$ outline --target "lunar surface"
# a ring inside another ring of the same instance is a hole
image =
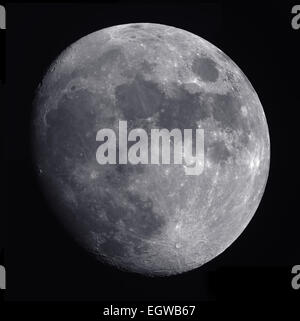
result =
[[[88,35],[68,47],[52,64],[38,89],[34,103],[33,128],[34,152],[37,170],[43,190],[61,220],[80,244],[99,260],[124,270],[154,276],[164,276],[176,274],[198,268],[224,251],[243,231],[255,213],[263,194],[269,171],[270,147],[268,128],[263,109],[258,97],[250,82],[233,61],[214,45],[194,34],[174,27],[149,23],[136,23],[110,27]],[[128,129],[143,128],[148,132],[152,129],[195,129],[200,128],[204,130],[204,169],[201,175],[185,175],[185,164],[153,164],[100,165],[96,159],[96,151],[100,143],[95,137],[100,128],[111,128],[117,133],[120,120],[127,121]]]

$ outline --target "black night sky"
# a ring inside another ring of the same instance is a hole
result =
[[[196,301],[249,298],[254,294],[258,298],[281,298],[294,296],[290,287],[292,265],[300,264],[299,245],[299,231],[300,223],[298,209],[291,205],[298,189],[296,177],[298,161],[297,122],[296,112],[299,108],[299,50],[300,31],[293,30],[291,26],[291,6],[282,1],[278,4],[250,3],[246,5],[241,2],[234,4],[217,2],[210,4],[189,1],[179,2],[125,2],[114,1],[96,4],[6,4],[7,16],[7,30],[0,30],[1,37],[6,39],[6,64],[5,82],[0,86],[1,102],[3,109],[2,136],[4,140],[3,173],[3,191],[5,231],[1,232],[1,241],[4,245],[4,260],[7,271],[7,289],[5,293],[5,301],[103,301],[107,302]],[[50,63],[70,44],[89,33],[106,27],[131,22],[154,22],[178,27],[199,35],[224,51],[245,73],[255,89],[264,108],[269,128],[271,143],[271,160],[269,177],[265,192],[256,214],[240,237],[223,253],[199,269],[180,275],[167,278],[149,278],[116,270],[98,263],[78,246],[66,232],[48,206],[37,183],[33,170],[30,139],[30,122],[34,93]]]

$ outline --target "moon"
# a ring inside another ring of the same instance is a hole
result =
[[[33,150],[36,168],[42,188],[52,207],[76,241],[98,260],[124,270],[149,276],[166,276],[182,273],[199,267],[213,259],[231,245],[243,231],[255,213],[262,197],[268,177],[270,157],[270,143],[267,123],[261,103],[252,85],[236,64],[218,48],[202,38],[187,31],[170,26],[150,23],[134,23],[110,27],[87,35],[70,46],[53,62],[36,92],[33,117]],[[97,131],[102,128],[111,128],[117,132],[119,120],[126,120],[129,128],[142,128],[148,131],[153,128],[204,130],[204,168],[201,175],[185,175],[184,164],[132,165],[108,164],[98,165],[95,155],[100,143],[96,141]]]

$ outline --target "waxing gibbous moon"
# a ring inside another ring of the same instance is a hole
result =
[[[253,216],[261,200],[268,176],[270,155],[270,146],[267,122],[258,96],[247,78],[234,62],[219,49],[200,37],[184,30],[169,26],[149,23],[135,23],[110,27],[90,34],[71,45],[53,62],[38,89],[34,103],[33,130],[34,152],[37,170],[43,189],[56,213],[78,242],[98,259],[122,269],[147,275],[172,275],[198,268],[224,251],[243,231]],[[98,165],[95,155],[100,143],[96,141],[96,133],[102,128],[111,128],[117,133],[120,120],[126,120],[129,129],[142,128],[148,131],[153,128],[204,130],[204,169],[201,175],[186,175],[184,165],[131,165]]]

